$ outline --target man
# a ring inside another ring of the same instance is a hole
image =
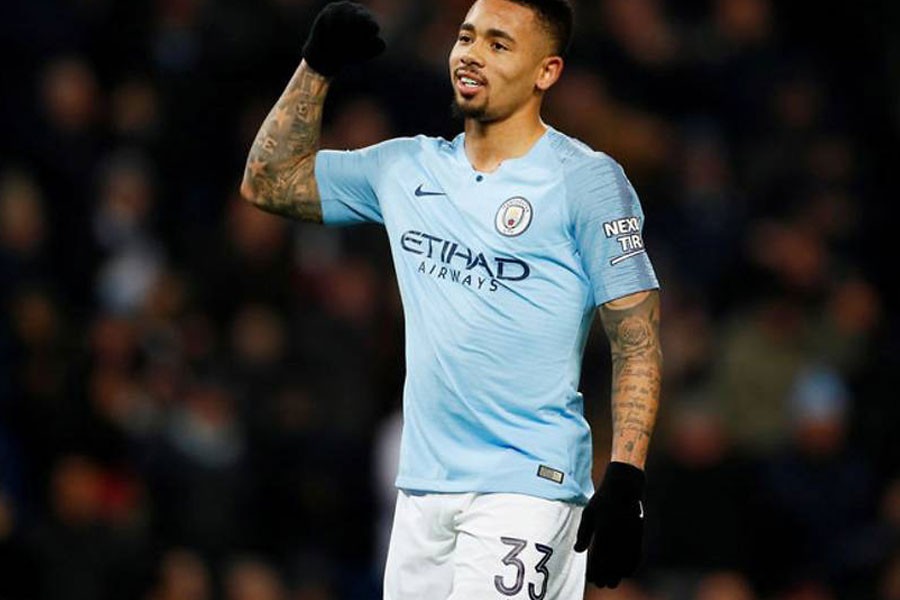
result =
[[[610,588],[635,571],[642,550],[644,462],[656,413],[660,386],[659,305],[657,282],[641,239],[643,216],[636,195],[618,163],[545,125],[539,116],[544,93],[559,79],[572,28],[572,12],[567,0],[476,0],[466,17],[449,59],[456,109],[464,119],[464,132],[452,141],[423,137],[392,140],[354,152],[317,151],[322,110],[330,79],[346,64],[365,61],[384,50],[374,20],[361,6],[346,2],[327,5],[314,24],[299,67],[261,129],[250,152],[241,193],[262,210],[333,226],[375,220],[386,227],[405,309],[407,372],[396,512],[385,575],[385,598],[392,600],[514,598],[575,600],[583,597],[585,579]],[[613,367],[613,443],[611,461],[596,495],[591,480],[591,439],[577,387],[585,341],[597,306],[611,344]]]

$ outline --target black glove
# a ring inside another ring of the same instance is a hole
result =
[[[633,575],[636,571],[641,558],[644,523],[644,515],[642,501],[645,483],[645,475],[641,469],[625,463],[611,462],[608,466],[602,483],[583,511],[575,545],[576,552],[582,552],[590,546],[587,562],[587,580],[600,587],[616,588],[622,578]]]
[[[361,63],[377,56],[385,50],[386,44],[379,36],[379,27],[369,10],[357,3],[346,1],[327,4],[315,19],[309,36],[303,49],[303,57],[311,68],[320,74],[330,78],[348,64]]]

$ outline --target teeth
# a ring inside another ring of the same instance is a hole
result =
[[[464,85],[471,86],[476,86],[480,85],[478,82],[473,79],[466,77],[461,77],[461,80]]]

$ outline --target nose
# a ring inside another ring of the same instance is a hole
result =
[[[461,55],[460,59],[464,66],[481,68],[485,65],[480,55],[475,50],[475,45],[473,44],[467,48],[465,52]]]

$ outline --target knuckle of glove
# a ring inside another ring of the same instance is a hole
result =
[[[325,8],[336,7],[332,12],[329,21],[336,33],[343,34],[361,34],[376,35],[378,31],[378,25],[370,12],[364,6],[349,2],[342,2],[329,5]]]
[[[384,50],[385,45],[379,36],[379,26],[370,12],[363,6],[353,2],[343,1],[326,5],[315,20],[311,34],[304,48],[304,57],[313,69],[326,76],[334,75],[346,65],[375,57]]]

